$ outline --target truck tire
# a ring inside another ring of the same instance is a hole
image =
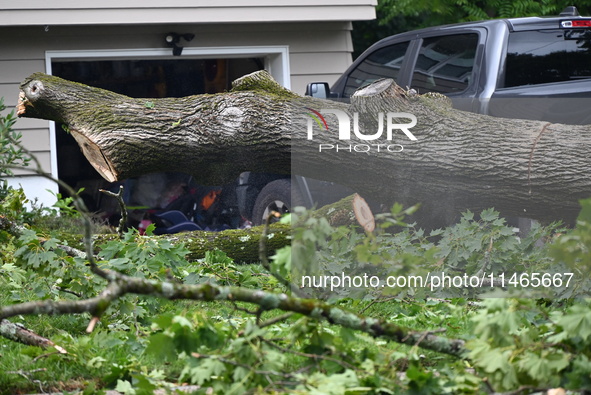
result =
[[[303,200],[300,196],[299,191],[292,191],[290,179],[279,179],[271,182],[264,186],[258,195],[253,208],[253,214],[252,219],[254,225],[260,225],[265,223],[267,217],[271,211],[276,211],[282,214],[290,212],[292,207],[296,206],[303,205]]]

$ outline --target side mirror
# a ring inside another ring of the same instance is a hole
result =
[[[329,84],[325,82],[314,82],[307,85],[305,95],[310,96],[317,98],[326,99],[330,97],[330,91]]]

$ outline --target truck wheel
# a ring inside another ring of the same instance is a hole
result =
[[[293,195],[291,188],[291,179],[278,179],[267,184],[258,195],[253,208],[253,215],[252,217],[254,225],[259,225],[264,224],[271,211],[276,211],[282,214],[291,212],[292,202],[294,206],[303,205],[303,200],[300,196],[299,191],[293,191]]]

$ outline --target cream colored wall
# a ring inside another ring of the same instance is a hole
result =
[[[376,0],[166,0],[103,0],[99,1],[83,0],[76,1],[66,0],[30,0],[18,2],[11,0],[0,0],[0,26],[17,25],[45,25],[49,23],[54,25],[139,24],[174,23],[223,23],[272,21],[276,22],[327,21],[349,21],[375,18],[375,10]]]

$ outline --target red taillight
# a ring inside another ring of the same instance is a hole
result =
[[[567,21],[562,21],[561,23],[561,27],[566,28],[587,27],[591,27],[591,20],[571,20]]]

